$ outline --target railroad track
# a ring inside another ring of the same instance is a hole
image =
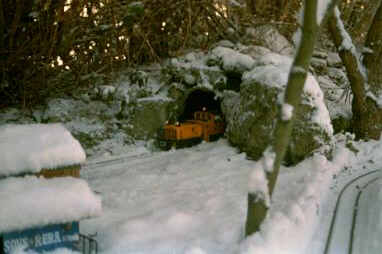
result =
[[[117,164],[120,164],[129,160],[139,158],[145,158],[151,156],[152,156],[152,154],[148,152],[144,152],[146,153],[141,153],[137,154],[120,156],[115,158],[102,160],[91,162],[87,163],[83,165],[82,169],[92,169],[107,166],[105,165],[109,166]]]
[[[381,179],[380,170],[375,170],[357,177],[352,180],[343,187],[337,199],[325,248],[324,254],[351,254],[355,253],[354,249],[354,244],[357,230],[356,228],[358,216],[360,209],[360,200],[363,193],[374,183]]]

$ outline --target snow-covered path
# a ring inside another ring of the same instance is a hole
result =
[[[86,234],[97,233],[96,238],[99,244],[101,254],[176,254],[230,254],[234,253],[285,254],[324,253],[337,198],[348,183],[361,176],[382,168],[382,141],[353,143],[358,152],[354,153],[345,147],[348,144],[339,142],[330,161],[320,154],[316,154],[293,167],[282,167],[267,219],[263,225],[261,232],[242,241],[247,202],[248,178],[256,162],[247,160],[245,154],[240,153],[223,139],[212,143],[203,143],[195,147],[165,152],[132,152],[119,157],[112,157],[107,160],[90,161],[81,172],[82,177],[88,181],[92,189],[101,195],[103,202],[103,215],[97,218],[81,222],[81,231]],[[328,248],[338,253],[348,250],[355,201],[359,192],[356,186],[363,186],[375,178],[376,175],[359,179],[363,181],[351,185],[343,194],[344,201],[338,206],[340,216],[335,220],[340,228],[332,230],[334,240],[337,230],[339,235]],[[368,207],[358,211],[356,222],[361,224],[355,226],[353,249],[354,253],[365,253],[368,243],[360,240],[359,235],[366,235],[365,223],[378,228],[378,208],[373,208],[369,204],[376,204],[381,198],[376,184],[372,184],[374,190],[365,189],[359,201],[362,207]]]
[[[156,153],[152,155],[135,155],[102,165],[98,164],[90,165],[81,172],[82,176],[87,180],[92,188],[102,196],[104,211],[103,215],[99,218],[87,221],[82,228],[89,233],[98,232],[97,238],[99,242],[102,253],[185,253],[193,251],[200,247],[208,253],[216,253],[229,252],[228,248],[232,248],[239,239],[242,233],[242,227],[246,209],[247,177],[253,162],[246,160],[244,154],[240,154],[233,148],[226,145],[226,141],[222,140],[214,143],[206,143],[190,149],[184,149],[173,151]]]

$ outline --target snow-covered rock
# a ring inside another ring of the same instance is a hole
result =
[[[265,148],[272,143],[273,133],[279,111],[279,106],[282,101],[285,88],[287,83],[289,70],[291,61],[281,61],[286,57],[278,56],[273,54],[268,58],[276,57],[271,61],[264,61],[272,64],[258,66],[243,75],[243,81],[240,92],[240,98],[237,94],[229,93],[225,94],[222,105],[223,111],[226,116],[227,122],[226,134],[231,143],[238,146],[252,158],[257,159],[261,156]],[[295,163],[304,158],[321,145],[326,143],[333,133],[333,131],[328,111],[324,103],[323,94],[317,82],[312,75],[309,74],[303,92],[302,102],[297,113],[290,146],[288,150],[287,159],[289,163]]]
[[[266,55],[270,54],[272,52],[268,48],[260,46],[252,45],[251,46],[245,47],[239,51],[241,52],[239,53],[245,54],[250,56],[254,59],[257,59]]]
[[[216,62],[221,68],[223,70],[227,72],[232,72],[241,74],[245,71],[249,70],[254,66],[254,62],[253,58],[249,56],[232,49],[219,46],[210,51],[209,62]]]
[[[342,65],[342,61],[338,54],[338,53],[333,52],[329,52],[328,54],[327,63],[328,61],[328,66],[331,67],[341,67]]]
[[[246,36],[257,45],[262,46],[268,48],[272,51],[284,55],[294,55],[294,50],[293,46],[284,36],[280,34],[278,30],[271,25],[264,25],[254,28],[248,28],[246,32]]]

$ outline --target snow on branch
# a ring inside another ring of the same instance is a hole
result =
[[[339,46],[339,50],[345,50],[349,52],[354,55],[354,57],[357,61],[357,67],[359,70],[365,81],[367,81],[367,76],[365,68],[361,62],[360,57],[357,51],[355,46],[352,41],[351,37],[345,28],[342,20],[340,16],[340,12],[338,8],[339,7],[335,7],[334,12],[334,17],[336,18],[337,22],[337,27],[339,30],[341,34],[342,39],[342,43],[340,47]]]
[[[282,104],[282,112],[281,117],[283,121],[288,121],[292,118],[293,114],[294,107],[291,105],[287,103],[283,103],[285,104]]]
[[[273,152],[272,148],[268,147],[264,152],[262,158],[256,163],[254,168],[250,176],[249,182],[248,187],[249,185],[249,193],[255,194],[256,197],[260,200],[264,200],[266,206],[269,207],[270,205],[270,198],[268,186],[268,182],[266,174],[273,171],[273,166],[276,156],[275,152]]]

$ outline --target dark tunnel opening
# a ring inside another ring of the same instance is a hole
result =
[[[183,114],[179,117],[179,120],[182,121],[193,118],[193,113],[197,111],[202,111],[204,106],[204,108],[208,111],[213,113],[217,115],[222,115],[220,104],[221,103],[220,99],[216,98],[215,100],[215,93],[211,91],[201,90],[196,90],[192,92],[191,92],[187,98],[185,102],[185,106]]]

